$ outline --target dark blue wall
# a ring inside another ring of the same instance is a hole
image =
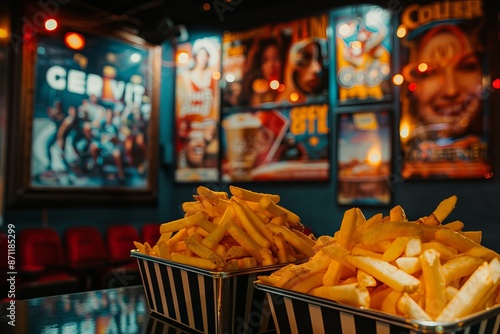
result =
[[[62,233],[66,227],[77,225],[93,225],[104,231],[108,225],[130,223],[138,227],[147,222],[163,222],[179,218],[182,214],[180,207],[181,202],[191,200],[196,188],[200,184],[174,184],[173,179],[173,170],[172,166],[173,152],[172,144],[173,136],[173,85],[175,72],[173,66],[172,47],[166,44],[163,55],[162,88],[161,94],[159,131],[160,141],[160,160],[158,188],[158,205],[154,207],[69,207],[62,209],[5,209],[5,222],[15,224],[17,230],[27,227],[47,225],[56,228]],[[448,221],[459,219],[465,223],[466,230],[483,230],[483,244],[500,252],[500,236],[498,230],[500,223],[500,166],[500,137],[498,129],[500,128],[500,111],[499,94],[497,90],[492,97],[491,122],[492,133],[491,144],[494,167],[494,178],[486,180],[418,181],[407,181],[394,177],[394,196],[392,205],[401,205],[411,220],[430,214],[441,200],[453,194],[458,196],[457,206]],[[338,228],[344,212],[347,208],[336,205],[335,158],[335,136],[331,136],[332,144],[332,158],[331,181],[323,183],[262,183],[240,184],[240,186],[259,192],[275,193],[281,195],[281,204],[301,216],[303,224],[310,228],[317,236],[325,234],[332,235]],[[388,214],[390,207],[361,209],[367,217],[379,212]],[[497,59],[499,55],[497,38],[492,34],[490,46],[495,48],[492,59]],[[211,189],[227,190],[227,184],[203,184]],[[493,63],[493,77],[499,77],[498,64]],[[393,154],[399,154],[397,144]],[[397,161],[394,167],[397,173],[398,167]]]

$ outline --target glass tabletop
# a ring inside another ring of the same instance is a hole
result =
[[[91,334],[102,333],[132,334],[155,333],[160,333],[166,330],[170,333],[187,333],[191,331],[165,319],[161,319],[151,315],[146,300],[143,285],[92,291],[24,300],[17,300],[14,305],[8,302],[0,304],[0,332],[5,333],[64,334],[87,333]]]

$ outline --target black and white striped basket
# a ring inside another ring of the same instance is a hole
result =
[[[274,333],[275,329],[265,292],[255,289],[254,283],[258,275],[267,275],[283,266],[271,266],[231,272],[215,272],[193,267],[132,251],[131,256],[136,257],[138,262],[147,301],[150,311],[202,333]]]
[[[458,322],[440,323],[428,321],[414,321],[375,311],[356,308],[313,296],[255,282],[256,289],[266,292],[277,333],[288,334],[306,333],[317,334],[331,333],[342,334],[407,334],[436,333],[449,334],[453,333],[468,334],[498,334],[500,326],[500,310],[499,306],[465,318]]]

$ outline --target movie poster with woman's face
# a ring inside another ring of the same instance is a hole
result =
[[[175,142],[176,162],[175,181],[180,182],[217,181],[219,177],[219,136],[218,132],[220,115],[220,91],[219,87],[220,71],[220,40],[215,37],[205,37],[181,44],[177,47],[176,58],[177,67],[175,93],[176,100],[175,123]]]
[[[350,8],[335,18],[336,64],[337,91],[339,104],[347,104],[382,101],[390,98],[392,93],[391,88],[391,59],[392,47],[391,16],[390,11],[377,6],[356,6]]]
[[[221,82],[224,107],[276,105],[326,101],[328,96],[328,69],[327,38],[326,34],[328,22],[327,15],[305,18],[286,23],[262,26],[251,30],[240,32],[228,32],[224,34],[222,50],[223,74]]]
[[[404,159],[402,177],[410,179],[487,178],[492,177],[492,168],[489,161],[488,152],[489,138],[488,127],[487,93],[483,79],[488,70],[484,50],[485,23],[482,1],[445,1],[422,5],[414,4],[406,7],[401,15],[401,25],[398,33],[401,37],[403,74],[404,80],[401,92],[402,103],[401,110],[400,136]]]

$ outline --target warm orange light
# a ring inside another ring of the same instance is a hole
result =
[[[270,88],[274,90],[277,90],[279,88],[280,84],[278,80],[272,80],[269,84]]]
[[[405,27],[402,25],[398,27],[396,34],[398,38],[402,38],[405,37],[407,32],[406,27]]]
[[[56,29],[58,25],[57,21],[54,19],[47,19],[45,23],[45,29],[48,31],[52,31]]]
[[[177,54],[177,62],[181,64],[185,64],[188,60],[189,58],[189,54],[187,52],[183,51]]]
[[[280,84],[277,90],[279,92],[284,92],[285,90],[285,86],[284,84]]]
[[[367,160],[369,164],[374,165],[378,165],[380,164],[382,159],[380,150],[376,147],[372,147],[369,151],[367,156]]]
[[[3,39],[8,37],[9,35],[8,31],[5,29],[0,28],[0,39]]]
[[[425,63],[420,63],[417,68],[418,68],[419,73],[420,72],[424,72],[427,71],[428,67],[429,66]]]
[[[83,49],[85,45],[85,41],[84,37],[80,34],[72,32],[65,34],[65,44],[70,48],[75,50],[79,50]]]
[[[221,77],[221,73],[217,71],[215,71],[214,73],[213,71],[212,78],[215,80],[219,80]]]
[[[403,83],[404,79],[404,78],[401,74],[397,74],[393,76],[393,83],[396,85],[401,85]]]
[[[298,93],[294,93],[296,92],[290,94],[290,100],[294,102],[296,102],[297,101],[299,97]]]
[[[410,127],[408,123],[406,122],[402,122],[400,128],[400,134],[401,138],[402,138],[406,139],[409,135],[410,131]]]
[[[211,7],[210,3],[206,2],[205,2],[202,7],[204,9],[202,10],[208,11],[212,8]]]

